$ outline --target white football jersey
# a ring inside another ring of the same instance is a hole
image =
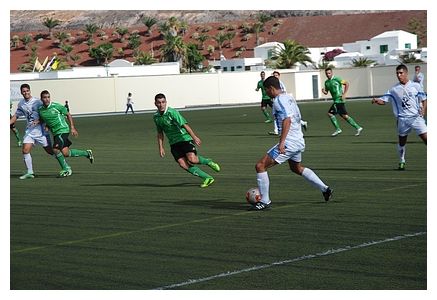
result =
[[[42,136],[43,132],[41,124],[37,124],[36,127],[33,122],[39,120],[38,108],[43,105],[42,100],[33,97],[27,101],[25,99],[21,99],[18,104],[17,109],[15,114],[17,118],[21,117],[25,117],[27,122],[26,131],[32,131],[33,134],[38,134],[38,130]]]
[[[388,92],[380,98],[385,102],[391,102],[393,110],[395,117],[415,117],[419,116],[421,107],[421,102],[426,100],[426,95],[423,90],[419,83],[408,81],[405,85],[398,83],[391,88]]]
[[[279,133],[280,136],[282,131],[282,126],[283,120],[287,118],[291,118],[291,126],[289,130],[285,141],[286,147],[295,151],[304,151],[305,145],[300,123],[301,117],[300,111],[296,102],[294,98],[287,94],[282,93],[274,99],[273,104],[272,112],[275,118]]]

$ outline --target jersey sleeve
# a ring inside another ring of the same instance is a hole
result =
[[[185,124],[188,123],[186,120],[177,110],[173,109],[171,112],[172,118],[174,121],[175,122],[181,127]]]

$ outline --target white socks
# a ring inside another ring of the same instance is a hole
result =
[[[398,143],[397,147],[400,159],[400,162],[405,162],[405,156],[406,148],[404,144],[404,146],[400,146]]]
[[[268,174],[267,172],[263,172],[261,173],[257,173],[257,180],[258,188],[262,197],[261,202],[268,204],[271,202],[269,196],[269,179]]]
[[[29,173],[33,174],[33,169],[32,158],[30,153],[26,153],[28,154],[23,154],[23,157],[25,165],[27,169],[27,173]]]
[[[328,186],[322,182],[322,180],[318,177],[316,173],[310,169],[305,167],[303,173],[302,171],[302,176],[314,186],[318,188],[319,190],[323,192],[326,191],[326,190]]]

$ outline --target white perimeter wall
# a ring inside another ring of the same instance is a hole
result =
[[[125,110],[126,97],[130,91],[133,95],[135,110],[154,110],[154,96],[158,93],[165,93],[170,106],[177,108],[196,106],[242,104],[259,103],[261,98],[261,92],[255,92],[256,85],[260,78],[259,72],[223,72],[225,73],[199,74],[188,74],[153,76],[88,78],[80,79],[58,79],[11,81],[11,96],[15,107],[19,97],[19,86],[23,83],[30,83],[32,95],[38,98],[41,90],[47,90],[51,93],[53,101],[62,102],[68,99],[72,114],[103,113],[121,112]],[[334,74],[350,82],[348,97],[370,97],[384,94],[391,86],[397,82],[395,71],[396,66],[382,66],[370,68],[356,68],[334,69]],[[320,92],[326,78],[323,70],[297,72],[293,70],[281,70],[281,78],[289,92],[298,100],[308,100],[313,98],[312,75],[319,75],[318,87],[320,99],[329,98]],[[425,92],[427,81],[427,71],[426,64],[421,64],[422,70],[425,75]],[[409,74],[411,79],[414,73],[414,65],[409,65]],[[271,71],[266,70],[266,76],[271,76]]]

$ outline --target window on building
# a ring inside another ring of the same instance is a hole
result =
[[[380,45],[380,52],[381,54],[389,52],[388,51],[388,45]]]
[[[366,46],[366,50],[370,50],[371,48],[371,46]]]
[[[231,66],[231,72],[235,71],[235,67],[233,66]]]
[[[223,67],[223,71],[226,72],[228,68],[227,67]]]
[[[411,43],[406,43],[405,45],[405,49],[411,49]]]
[[[245,71],[250,71],[251,70],[250,66],[245,66]]]
[[[269,49],[267,52],[267,58],[270,59],[271,59],[274,54],[274,53],[273,49]]]

